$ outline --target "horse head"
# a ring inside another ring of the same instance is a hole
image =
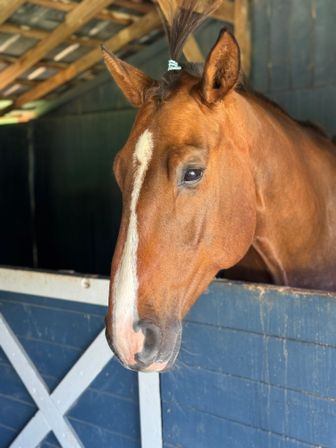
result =
[[[109,306],[106,322],[107,338],[113,350],[124,365],[134,370],[161,371],[168,369],[174,362],[180,347],[182,319],[219,270],[233,266],[245,255],[252,242],[256,223],[255,190],[245,142],[238,143],[231,130],[236,126],[243,126],[242,122],[233,122],[239,94],[235,90],[240,74],[239,48],[234,36],[223,30],[208,56],[204,67],[187,66],[183,68],[177,64],[157,82],[136,68],[121,60],[103,48],[104,58],[111,75],[132,105],[139,109],[135,122],[127,142],[115,158],[113,170],[122,193],[123,211],[119,235],[112,263]]]

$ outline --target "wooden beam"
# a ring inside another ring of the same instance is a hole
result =
[[[14,25],[10,23],[6,23],[1,25],[0,26],[0,32],[11,34],[19,34],[22,36],[39,40],[45,39],[50,33],[50,32],[45,31],[29,27],[25,27]],[[66,40],[72,43],[77,43],[83,46],[90,47],[94,48],[100,45],[101,41],[97,39],[93,39],[88,37],[81,37],[73,35]]]
[[[234,21],[234,32],[240,47],[241,53],[241,58],[242,66],[244,74],[248,77],[250,75],[251,65],[251,34],[250,11],[250,0],[235,0]]]
[[[23,86],[34,87],[38,84],[39,81],[35,80],[32,80],[20,78],[17,81],[17,83]]]
[[[65,69],[68,65],[68,64],[60,62],[43,60],[40,60],[36,65],[35,63],[35,67],[38,67],[43,66],[49,68],[53,68],[59,70]],[[16,62],[18,58],[16,57],[11,56],[7,55],[0,55],[0,62],[4,63],[8,65],[9,65]]]
[[[95,17],[101,20],[107,20],[124,25],[128,25],[138,18],[132,15],[120,12],[103,9],[97,13]],[[69,1],[65,2],[50,0],[27,0],[31,3],[40,6],[65,12],[70,12],[75,9],[79,4],[74,2]]]
[[[47,54],[51,50],[56,47],[96,15],[98,11],[110,4],[114,0],[95,0],[95,3],[90,0],[83,0],[78,6],[66,15],[64,22],[51,32],[48,36],[27,52],[12,65],[4,70],[0,74],[0,89],[3,89]]]
[[[219,6],[217,10],[210,15],[211,18],[218,20],[230,23],[234,23],[234,2],[231,0],[224,0],[222,4]],[[213,3],[213,0],[203,0],[203,5],[199,4],[196,8],[196,12],[197,12],[201,13],[205,6],[209,5]],[[160,2],[159,0],[155,0],[155,1],[158,5]],[[167,3],[167,0],[163,0],[164,3]],[[168,6],[171,4],[169,0],[168,2]]]
[[[184,47],[183,52],[187,60],[190,62],[198,63],[199,62],[204,62],[204,57],[195,37],[192,35],[190,35],[187,40]]]
[[[234,2],[230,0],[225,0],[211,16],[213,18],[222,21],[230,23],[233,23],[234,19]],[[213,2],[211,1],[213,0],[208,0],[208,4]]]
[[[43,97],[60,86],[74,78],[81,73],[102,60],[102,54],[100,48],[97,48],[68,66],[67,68],[61,71],[48,80],[40,83],[37,87],[22,95],[15,102],[14,107],[21,107],[25,104],[36,100]],[[156,29],[161,28],[162,24],[159,16],[155,10],[142,17],[136,22],[122,30],[104,43],[111,51],[116,52],[132,41],[141,37]]]
[[[204,58],[202,53],[194,36],[190,35],[185,44],[183,50],[183,52],[187,60],[191,62],[203,62]],[[176,1],[174,0],[170,1],[166,0],[157,0],[158,5],[159,5],[162,12],[168,23],[170,23],[171,19],[171,9],[172,3],[176,9]]]
[[[136,3],[130,0],[115,0],[114,4],[125,8],[139,12],[144,14],[149,12],[153,9],[153,5],[146,3]]]
[[[0,24],[5,22],[8,18],[12,16],[15,11],[27,1],[25,0],[0,0]]]
[[[33,29],[29,27],[25,27],[19,26],[9,23],[5,23],[0,25],[0,32],[4,33],[13,34],[19,34],[25,37],[32,38],[40,40],[45,38],[49,33],[41,30]]]

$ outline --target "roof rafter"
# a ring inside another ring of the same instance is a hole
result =
[[[153,8],[153,6],[147,3],[136,3],[129,0],[115,0],[115,4],[122,7],[139,12],[144,13],[150,12]]]
[[[230,0],[224,0],[220,6],[211,14],[211,17],[218,20],[232,23],[234,19],[234,2]],[[207,0],[206,3],[211,4],[213,0]]]
[[[76,77],[76,76],[102,60],[102,55],[99,47],[71,64],[66,68],[47,80],[42,82],[37,86],[26,93],[19,96],[10,109],[22,107],[25,104],[39,99],[60,86]],[[141,18],[136,22],[120,31],[111,38],[105,41],[105,45],[115,52],[122,48],[132,41],[146,35],[153,30],[161,28],[162,24],[159,16],[155,10],[154,10]]]
[[[94,34],[104,27],[109,36],[105,43],[113,51],[123,50],[138,51],[149,43],[145,40],[138,42],[139,38],[147,36],[152,31],[162,27],[157,8],[161,7],[162,12],[169,22],[172,7],[176,7],[178,0],[153,0],[153,3],[128,0],[0,0],[0,33],[9,34],[6,43],[14,38],[35,39],[35,47],[27,49],[23,55],[13,56],[11,51],[0,54],[0,95],[3,99],[0,112],[0,116],[8,115],[0,120],[0,124],[15,119],[19,121],[32,119],[48,109],[47,104],[56,104],[59,97],[70,98],[72,92],[85,84],[83,80],[99,79],[98,73],[104,68],[102,64],[97,65],[102,59],[98,40]],[[245,74],[249,74],[251,47],[249,8],[249,0],[222,0],[221,6],[211,15],[212,18],[232,24],[241,48],[242,62]],[[19,8],[28,4],[38,5],[40,8],[33,8],[33,14],[46,13],[46,8],[62,11],[63,21],[50,32],[27,24],[17,24],[6,20],[14,15]],[[201,50],[192,34],[183,49],[186,59],[193,62],[199,62],[204,60]],[[65,55],[72,51],[86,46],[88,53],[71,63],[66,63]],[[208,6],[213,4],[213,0],[203,0],[198,3],[196,12],[200,13]],[[50,60],[50,51],[61,44],[65,45],[55,58],[60,60]],[[94,18],[97,23],[90,31],[83,29],[83,24]],[[60,91],[58,88],[68,83],[68,89]],[[150,43],[158,38],[159,34],[150,37]],[[55,97],[47,95],[54,91],[58,92]],[[111,22],[118,23],[119,27],[111,26]]]
[[[55,29],[49,35],[21,57],[13,64],[0,73],[0,89],[3,89],[11,83],[18,77],[30,68],[50,51],[61,43],[75,31],[80,28],[93,17],[103,8],[109,5],[114,0],[95,0],[95,3],[90,0],[83,0],[77,7],[67,14],[64,22]]]
[[[63,62],[49,61],[41,59],[34,67],[37,67],[44,66],[48,68],[53,68],[58,70],[66,68],[68,64],[62,63]],[[17,57],[5,55],[0,55],[0,62],[5,64],[8,65],[14,63],[17,59]]]
[[[241,53],[241,59],[242,65],[245,75],[249,76],[251,69],[251,38],[250,15],[250,4],[249,0],[235,0],[234,31],[236,37],[240,47]]]
[[[10,17],[11,17],[16,10],[26,2],[26,0],[0,0],[0,24],[4,22]]]
[[[95,17],[101,20],[107,20],[115,22],[124,25],[128,25],[133,21],[137,19],[137,16],[132,16],[134,15],[104,9],[99,11]],[[70,12],[78,6],[79,4],[71,1],[64,2],[51,0],[27,0],[31,3],[40,6],[65,12]]]
[[[8,23],[0,25],[0,32],[11,34],[19,34],[22,36],[39,40],[45,39],[50,33],[50,32],[37,29],[29,27],[22,27]],[[99,39],[95,39],[84,37],[80,37],[75,35],[71,35],[67,40],[71,43],[77,43],[83,46],[92,47],[97,47],[100,43]]]

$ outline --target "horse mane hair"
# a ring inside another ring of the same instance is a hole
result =
[[[170,6],[168,14],[168,20],[163,19],[168,39],[170,58],[177,61],[180,57],[185,43],[190,34],[196,30],[221,4],[222,0],[209,1],[204,7],[204,1],[196,0],[177,0],[177,6],[175,11],[172,9],[173,1],[170,2]]]

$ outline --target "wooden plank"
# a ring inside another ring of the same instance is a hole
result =
[[[202,53],[194,36],[191,34],[184,45],[183,52],[187,60],[191,62],[200,62],[204,61],[204,57]],[[172,18],[171,3],[167,0],[157,0],[158,5],[159,5],[162,12],[168,23],[170,23]],[[174,4],[176,8],[176,2],[177,1],[173,0],[173,4]]]
[[[199,63],[200,62],[204,62],[204,57],[195,37],[192,35],[190,35],[187,40],[183,50],[183,52],[186,58],[189,62]]]
[[[271,9],[270,24],[270,53],[271,57],[270,66],[270,71],[271,79],[270,88],[272,92],[288,90],[291,88],[291,75],[290,58],[292,42],[291,41],[292,39],[290,35],[290,23],[291,11],[293,2],[290,0],[283,0],[280,2],[276,0],[270,0]],[[316,62],[316,52],[314,53],[314,59]],[[315,52],[316,47],[314,45]]]
[[[79,59],[51,78],[41,83],[35,88],[25,94],[20,96],[15,102],[14,107],[20,107],[24,104],[39,99],[63,84],[69,81],[98,62],[102,60],[101,50],[99,48],[92,51],[83,57]],[[160,18],[156,11],[152,11],[128,27],[122,30],[114,36],[105,42],[106,46],[115,52],[119,50],[133,40],[137,39],[162,26]]]
[[[51,68],[59,70],[65,69],[68,65],[68,64],[60,62],[52,61],[42,60],[37,63],[34,67],[44,67]],[[11,56],[7,55],[0,55],[0,62],[1,62],[7,65],[11,64],[17,61],[18,58],[16,57]]]
[[[269,10],[269,0],[259,0],[255,2],[251,12],[251,19],[254,29],[252,37],[253,38],[251,46],[251,59],[253,62],[250,72],[251,84],[256,91],[265,92],[269,91],[270,75],[270,21],[268,12]]]
[[[234,420],[226,419],[211,413],[205,413],[200,411],[192,406],[182,406],[178,401],[178,396],[177,399],[172,402],[163,403],[164,435],[164,439],[167,447],[183,447],[202,448],[206,447],[245,448],[329,448],[333,447],[333,441],[329,444],[311,444],[280,434],[269,431],[259,427],[255,428],[238,422]],[[285,406],[286,394],[278,394],[278,397],[271,397],[268,402],[265,400],[267,407],[263,408],[261,404],[257,409],[260,419],[267,420],[272,418],[277,419],[276,407],[281,409]],[[248,405],[241,394],[237,398],[235,405],[235,409],[239,408],[244,408]],[[312,420],[312,415],[317,411],[313,408],[310,414],[309,424]],[[300,428],[301,424],[300,420],[296,418],[296,426]],[[194,395],[198,396],[198,390],[196,386],[194,389]],[[261,400],[259,396],[255,395],[255,401]],[[207,401],[211,401],[211,397],[207,396]],[[279,423],[286,423],[279,418]],[[309,406],[309,401],[306,399],[306,405]],[[305,424],[304,416],[301,421]],[[267,387],[264,393],[268,393]]]
[[[58,301],[33,296],[1,292],[0,297],[1,311],[14,333],[19,339],[40,373],[45,379],[50,391],[53,391],[96,336],[102,329],[106,307],[101,307],[70,302]],[[107,364],[103,371],[94,380],[91,387],[84,392],[65,415],[79,436],[84,446],[95,447],[98,439],[100,446],[134,448],[139,446],[140,436],[138,387],[137,373],[124,369],[116,359]],[[24,387],[13,371],[3,352],[0,349],[0,423],[13,422],[7,425],[16,429],[10,442],[35,414],[34,407],[28,416],[17,399],[31,404],[30,396],[24,393]],[[112,355],[103,334],[101,338],[105,345],[108,356]],[[91,361],[90,369],[96,367],[92,357],[88,353],[88,357]],[[37,444],[23,444],[22,448],[37,446]],[[79,368],[75,380],[81,379]],[[119,419],[119,415],[127,415],[127,419]],[[49,437],[42,444],[52,443]],[[68,383],[71,395],[73,391],[72,385]],[[0,442],[3,441],[1,427],[0,429]],[[100,362],[102,355],[97,353]],[[20,327],[24,321],[25,328]],[[11,446],[7,443],[1,446]],[[84,376],[88,373],[85,368]],[[81,421],[80,427],[76,422]],[[33,333],[28,333],[34,328]],[[99,350],[98,346],[93,351]]]
[[[211,16],[215,19],[226,22],[231,23],[233,23],[234,19],[234,2],[230,0],[224,0],[222,4],[219,7]],[[206,3],[211,5],[212,1],[213,0],[207,0]]]
[[[215,281],[192,309],[185,323],[182,349],[177,363],[178,368],[161,376],[161,384],[165,438],[167,444],[198,447],[207,446],[231,446],[230,441],[234,440],[238,446],[302,448],[320,446],[326,447],[334,446],[335,436],[336,409],[335,405],[336,387],[333,379],[336,363],[336,335],[335,331],[336,313],[335,293],[301,290],[281,287]],[[194,430],[190,436],[189,429],[193,426]],[[206,416],[208,423],[201,416]],[[182,414],[188,418],[181,419]]]
[[[242,66],[244,73],[247,77],[250,75],[251,67],[251,41],[250,8],[250,0],[235,0],[234,5],[234,32],[240,46],[241,54],[241,60]]]
[[[70,300],[71,302],[55,300],[48,298],[23,294],[11,293],[1,291],[0,296],[1,311],[10,325],[12,330],[25,346],[28,351],[32,347],[38,347],[40,360],[47,351],[53,352],[52,344],[58,344],[61,350],[55,349],[55,358],[63,350],[62,362],[56,359],[56,363],[60,364],[60,377],[78,351],[82,352],[85,344],[101,331],[106,307],[82,303]],[[54,378],[58,377],[57,367],[55,368],[54,361],[50,360],[44,363],[40,373],[45,374],[50,373]],[[60,277],[58,289],[62,288],[62,281]],[[34,339],[33,345],[29,346],[30,342],[26,340]],[[89,319],[87,312],[92,313]],[[25,319],[23,316],[31,316]],[[70,349],[68,353],[65,352]]]
[[[19,34],[25,37],[36,39],[43,39],[50,33],[48,32],[37,29],[33,29],[28,27],[23,27],[19,26],[9,23],[5,23],[0,25],[0,32],[4,33],[13,34]]]
[[[45,31],[38,29],[27,27],[18,26],[10,23],[6,23],[1,25],[0,26],[0,32],[12,34],[19,34],[22,36],[35,39],[40,40],[44,39],[48,37],[50,33],[49,31]],[[101,40],[94,39],[87,37],[81,37],[73,35],[66,40],[72,43],[77,43],[83,46],[90,47],[96,47],[100,45]]]
[[[64,22],[53,31],[42,41],[26,53],[12,65],[4,70],[0,74],[0,89],[3,89],[47,54],[51,50],[56,47],[68,37],[72,35],[73,33],[96,15],[98,11],[110,4],[113,0],[96,0],[93,4],[91,0],[83,0],[79,5],[66,15]]]
[[[70,424],[63,417],[54,401],[50,399],[48,389],[44,381],[10,328],[0,313],[0,345],[11,363],[32,397],[40,409],[41,419],[41,426],[43,426],[47,434],[52,428],[62,447],[67,448],[80,448],[82,445],[77,437]],[[31,430],[23,445],[14,442],[11,446],[19,448],[21,446],[37,446],[32,440],[35,440],[35,435]],[[41,442],[40,438],[37,443]]]
[[[230,23],[234,23],[234,2],[230,0],[224,0],[217,10],[212,13],[211,16],[214,19]],[[204,9],[204,5],[211,5],[213,0],[204,0],[204,4],[202,7],[201,4],[200,4],[196,6],[196,12],[200,12]],[[159,3],[159,0],[156,0],[156,3]],[[164,3],[167,3],[167,0],[164,0]]]
[[[91,278],[85,275],[81,278],[77,276],[17,269],[0,268],[0,290],[5,291],[14,292],[65,300],[101,305],[105,306],[108,295],[109,282],[107,279]]]
[[[291,13],[289,29],[290,33],[290,50],[289,54],[291,73],[291,87],[295,89],[309,88],[313,83],[314,64],[315,58],[314,43],[312,30],[314,29],[314,20],[312,16],[311,3],[304,0],[297,0],[291,4]]]
[[[314,86],[330,85],[335,84],[336,74],[336,52],[335,48],[336,34],[335,20],[336,14],[336,2],[333,0],[319,0],[312,3],[312,10],[311,12],[314,18],[314,26],[313,31],[311,31],[314,41]],[[327,114],[332,117],[332,112]]]
[[[133,1],[129,0],[115,0],[114,3],[116,5],[132,10],[143,13],[147,13],[153,10],[153,6],[147,3],[137,3]]]
[[[130,14],[104,9],[97,13],[95,17],[101,20],[107,20],[124,25],[128,25],[138,18]],[[71,1],[63,2],[51,0],[29,0],[30,3],[40,6],[65,12],[70,12],[74,10],[79,4]]]
[[[141,432],[141,448],[163,448],[162,429],[161,404],[160,385],[160,378],[158,373],[140,373],[138,374],[139,394],[140,420]]]
[[[240,331],[247,331],[253,334],[262,334],[266,332],[279,338],[283,337],[318,344],[326,344],[336,346],[336,333],[329,330],[336,327],[336,306],[332,309],[332,305],[336,303],[336,293],[328,292],[320,292],[267,285],[249,284],[243,284],[222,280],[215,280],[208,288],[204,297],[198,301],[187,316],[187,320],[197,323],[236,329]],[[234,310],[232,310],[232,297],[235,297]],[[207,311],[204,315],[205,305],[205,300]],[[288,323],[288,315],[292,316]],[[302,96],[307,95],[304,90]],[[328,321],[328,326],[323,325]],[[300,315],[302,319],[298,319]]]
[[[0,0],[0,24],[4,23],[8,18],[12,16],[15,11],[27,1],[25,0]]]
[[[48,432],[52,429],[63,447],[82,447],[71,427],[63,416],[97,376],[112,358],[113,354],[107,344],[104,330],[100,332],[81,357],[70,370],[50,396],[44,385],[43,380],[2,317],[0,316],[0,341],[2,347],[30,393],[38,405],[40,409],[37,413],[29,422],[17,437],[11,446],[17,448],[24,446],[37,446]]]
[[[330,423],[335,420],[335,416],[330,415],[330,405],[334,406],[335,400],[334,396],[320,394],[318,390],[319,383],[324,385],[327,392],[327,380],[333,385],[333,374],[324,380],[322,365],[320,370],[314,373],[317,392],[312,394],[308,391],[293,389],[289,383],[282,387],[273,384],[268,381],[264,382],[260,379],[254,380],[238,375],[232,375],[224,369],[217,371],[207,370],[206,361],[206,351],[203,347],[204,364],[199,365],[195,368],[185,363],[185,358],[181,356],[184,368],[179,372],[177,382],[175,376],[170,373],[161,376],[162,401],[166,403],[177,400],[181,407],[189,406],[202,412],[209,413],[255,427],[260,424],[260,409],[267,409],[267,388],[271,396],[286,401],[285,396],[287,392],[289,401],[296,397],[292,402],[292,406],[300,412],[300,407],[306,408],[304,421],[309,421],[317,436],[318,432],[321,440],[324,436],[325,427],[316,429],[316,422],[312,416],[315,412],[324,415],[327,420],[329,414]],[[288,372],[288,378],[297,377],[297,379],[304,378],[307,373],[311,376],[308,368],[310,359],[301,357],[301,364],[296,372]],[[286,342],[280,341],[276,352],[271,345],[267,346],[272,354],[267,361],[271,362],[278,357],[285,363],[282,349]],[[279,418],[270,423],[268,429],[273,432],[277,433],[284,421],[284,415],[283,410],[278,409]],[[311,354],[317,356],[317,361],[310,364],[318,364],[321,357],[327,358],[329,354],[329,348],[324,352],[315,346],[315,352]],[[297,437],[296,429],[292,428],[288,436]],[[329,368],[334,365],[334,359],[329,361]],[[243,396],[244,406],[238,406]],[[198,393],[195,393],[195,384],[198,384]],[[276,399],[271,405],[276,407]],[[256,363],[262,364],[259,359]],[[235,348],[231,347],[232,353]],[[290,353],[289,358],[294,355]],[[309,400],[311,408],[309,410]]]

